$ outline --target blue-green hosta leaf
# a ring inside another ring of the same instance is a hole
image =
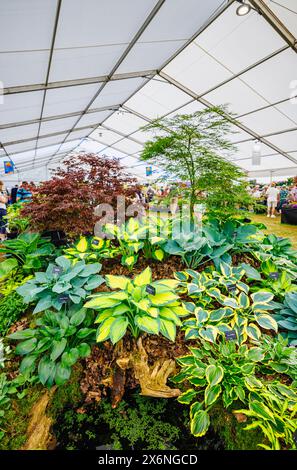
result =
[[[257,322],[262,328],[267,329],[271,329],[275,331],[276,332],[278,331],[278,327],[277,323],[272,317],[272,316],[264,314],[255,314],[255,317]]]
[[[254,268],[250,265],[245,263],[242,263],[241,266],[244,270],[247,278],[254,280],[261,280],[261,276],[259,272]]]
[[[207,407],[211,405],[216,402],[222,391],[221,385],[219,384],[215,384],[217,385],[209,385],[206,387],[204,396],[206,408]]]
[[[230,307],[236,309],[242,308],[241,307],[238,303],[236,299],[231,297],[225,297],[223,301],[223,305],[227,306],[225,307]]]
[[[224,371],[222,367],[220,365],[216,365],[212,364],[207,367],[205,372],[206,378],[209,384],[209,385],[213,386],[216,385],[222,381],[224,375]]]
[[[96,274],[89,278],[87,284],[84,285],[84,289],[85,289],[88,291],[94,290],[102,284],[104,283],[104,279],[103,276]]]
[[[202,308],[200,307],[196,307],[194,313],[197,320],[197,323],[203,323],[208,320],[209,316],[208,312]]]
[[[210,419],[208,414],[207,411],[203,410],[198,410],[193,416],[191,420],[191,433],[196,437],[200,437],[206,434],[210,425]]]
[[[251,296],[253,300],[254,304],[264,304],[268,303],[273,300],[274,295],[270,292],[260,291],[257,292],[252,294]],[[255,309],[255,306],[254,307]]]
[[[254,323],[250,323],[246,328],[246,332],[249,337],[254,340],[257,341],[259,340],[261,336],[261,332],[259,328]]]
[[[97,274],[101,269],[102,265],[99,263],[93,263],[85,266],[85,268],[79,273],[79,277],[84,277],[82,278],[88,277],[92,275]]]
[[[67,258],[63,256],[61,256],[55,259],[55,263],[66,271],[67,270],[71,268],[71,261]]]
[[[240,307],[244,309],[249,307],[250,303],[249,298],[244,292],[241,292],[238,298],[238,302],[240,306]]]
[[[21,355],[25,355],[31,353],[36,348],[37,344],[37,339],[35,338],[31,338],[24,341],[23,341],[16,346],[15,353]]]
[[[199,329],[199,335],[204,339],[207,341],[214,343],[215,343],[218,332],[218,330],[216,327],[212,326],[207,326],[207,327]]]
[[[43,311],[49,309],[52,305],[52,296],[49,294],[47,294],[47,295],[41,298],[38,302],[33,312],[33,314],[35,314]]]
[[[283,328],[292,331],[297,331],[297,320],[292,320],[288,319],[286,320],[282,320],[278,321],[278,325]]]

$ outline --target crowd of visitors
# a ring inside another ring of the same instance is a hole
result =
[[[32,197],[32,189],[34,186],[33,182],[29,183],[24,181],[20,186],[16,185],[10,189],[5,187],[4,183],[0,180],[0,240],[6,239],[6,224],[7,206],[19,202],[29,202]]]
[[[282,209],[284,205],[297,203],[297,181],[295,178],[295,182],[291,185],[285,185],[283,184],[277,185],[277,183],[273,182],[268,186],[264,186],[256,185],[249,189],[251,195],[259,205],[265,206],[267,213],[267,217],[276,218],[276,213],[281,214]]]

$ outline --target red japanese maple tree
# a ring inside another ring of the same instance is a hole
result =
[[[56,169],[51,179],[44,182],[32,192],[32,201],[24,207],[22,214],[30,218],[32,228],[40,231],[49,230],[61,230],[71,237],[75,237],[81,234],[92,233],[97,218],[93,211],[99,204],[106,203],[116,208],[117,196],[121,195],[127,198],[126,202],[130,203],[135,194],[136,180],[125,172],[118,159],[114,158],[101,157],[90,153],[73,155],[63,161],[63,166]]]

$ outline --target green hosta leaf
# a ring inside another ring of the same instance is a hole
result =
[[[16,350],[15,348],[15,353],[20,355],[24,355],[28,354],[33,351],[36,347],[37,343],[37,339],[35,338],[30,338],[30,339],[23,341],[17,345]]]
[[[267,329],[271,329],[275,331],[276,332],[278,331],[278,327],[277,323],[272,317],[272,316],[265,314],[258,314],[254,316],[256,316],[256,320],[257,322],[262,328]]]
[[[221,390],[221,385],[217,384],[218,385],[210,385],[206,387],[205,392],[205,403],[206,407],[207,407],[213,404],[217,400],[221,393],[222,389]]]
[[[52,361],[56,361],[56,360],[63,352],[67,344],[67,340],[64,338],[63,338],[59,341],[53,341],[53,347],[52,352],[50,356],[50,358]]]
[[[218,365],[209,365],[206,369],[205,373],[208,383],[212,386],[217,384],[221,382],[223,378],[224,374],[224,371],[222,367]]]
[[[77,348],[78,352],[80,357],[84,358],[90,355],[91,353],[91,349],[89,345],[90,344],[85,343],[81,343]]]
[[[164,336],[171,341],[175,341],[176,331],[176,326],[172,321],[161,318],[160,321],[160,333]]]
[[[252,391],[259,388],[262,388],[262,382],[259,380],[255,378],[257,377],[251,376],[246,376],[244,380],[246,385],[248,389]]]
[[[8,338],[15,340],[22,340],[32,338],[35,336],[36,332],[36,330],[34,329],[27,329],[25,330],[17,331],[8,336]]]
[[[57,385],[62,385],[69,380],[69,379],[71,375],[71,367],[64,366],[62,363],[57,365],[55,376],[55,381]]]
[[[86,316],[86,310],[83,308],[82,308],[71,316],[70,320],[70,324],[74,326],[79,326],[84,320]]]
[[[148,333],[153,334],[158,334],[160,329],[160,320],[149,316],[148,315],[144,316],[137,315],[135,318],[135,322],[139,329]]]
[[[210,425],[210,420],[207,411],[201,410],[195,413],[191,421],[191,433],[196,437],[200,437],[206,434]]]
[[[180,395],[177,400],[178,400],[179,403],[186,404],[190,404],[195,397],[196,397],[197,393],[198,392],[193,389],[190,389]]]
[[[274,295],[270,292],[259,291],[255,293],[251,295],[251,296],[253,300],[254,304],[266,304],[273,300]]]
[[[183,271],[184,272],[179,271],[181,272],[176,272],[174,273],[174,277],[180,281],[184,282],[188,280],[189,276],[188,276],[187,272]]]
[[[192,355],[188,355],[186,356],[182,356],[177,358],[177,361],[179,365],[184,366],[190,366],[195,365],[195,359]]]
[[[115,344],[125,335],[127,329],[128,323],[129,323],[127,318],[123,317],[119,317],[115,319],[115,320],[112,324],[110,330],[110,339],[114,345]]]
[[[106,284],[112,289],[118,289],[125,290],[130,283],[131,283],[130,279],[124,276],[107,275],[105,276],[106,280]]]
[[[253,347],[248,350],[247,355],[248,360],[250,360],[254,362],[259,362],[263,360],[265,356],[265,355],[260,347]]]
[[[94,334],[95,333],[95,329],[91,328],[83,328],[79,330],[76,335],[78,337],[76,338],[82,339],[86,338],[86,337]]]
[[[56,365],[53,361],[46,357],[43,357],[40,361],[38,367],[38,374],[40,381],[43,385],[46,385],[46,383],[50,377],[54,374],[56,369]]]
[[[106,340],[108,339],[110,335],[111,327],[116,318],[112,317],[107,319],[98,327],[97,332],[96,342],[101,342]]]
[[[37,358],[35,355],[28,355],[22,359],[22,361],[20,365],[20,373],[23,374],[29,371],[32,372],[35,367],[35,363]]]
[[[273,414],[268,407],[267,407],[262,403],[258,401],[251,401],[249,405],[249,409],[258,416],[265,420],[269,420],[273,422],[275,422],[275,419]]]

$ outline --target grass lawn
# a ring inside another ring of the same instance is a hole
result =
[[[295,249],[297,249],[297,226],[285,224],[281,224],[280,220],[280,216],[276,216],[276,218],[267,218],[266,215],[260,214],[262,215],[254,214],[249,214],[249,216],[253,221],[258,222],[265,224],[267,228],[266,232],[271,233],[277,236],[280,236],[290,238]]]

